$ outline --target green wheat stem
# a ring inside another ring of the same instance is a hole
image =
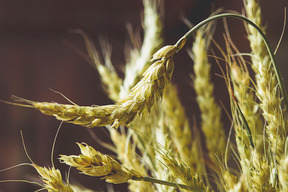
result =
[[[236,100],[235,102],[236,106],[240,114],[240,116],[243,122],[244,127],[247,132],[248,137],[250,142],[251,147],[255,148],[253,142],[251,131],[247,121],[244,115],[237,102]]]
[[[134,177],[130,178],[133,180],[140,181],[145,181],[147,182],[159,184],[173,187],[178,188],[184,189],[197,192],[204,192],[204,190],[194,187],[181,184],[179,184],[172,182],[167,181],[158,179],[151,177],[144,176],[142,177]]]
[[[273,66],[275,71],[276,76],[280,89],[282,95],[284,100],[285,106],[287,109],[288,105],[288,99],[285,87],[283,81],[277,62],[270,46],[268,42],[267,38],[261,29],[254,23],[243,15],[236,14],[230,13],[222,13],[224,14],[220,14],[212,16],[204,20],[196,25],[186,33],[183,37],[179,39],[175,46],[180,47],[180,46],[183,42],[183,40],[190,38],[193,34],[195,32],[201,27],[212,21],[223,18],[234,18],[245,22],[249,24],[257,30],[260,34],[269,54]]]

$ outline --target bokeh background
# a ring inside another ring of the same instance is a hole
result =
[[[79,105],[110,104],[111,102],[106,96],[101,86],[98,74],[80,55],[67,46],[67,41],[85,52],[85,48],[82,38],[78,35],[69,33],[69,29],[81,29],[88,33],[98,47],[99,35],[105,38],[112,44],[112,63],[123,78],[124,48],[129,39],[126,27],[126,23],[131,23],[135,30],[141,30],[141,16],[143,8],[141,0],[125,0],[117,1],[87,0],[83,1],[71,0],[0,0],[0,100],[10,100],[10,96],[14,95],[37,101],[55,101],[61,103],[68,103],[63,97],[53,92],[49,88],[60,92]],[[0,170],[24,162],[30,162],[24,152],[19,130],[23,131],[26,146],[30,156],[35,163],[44,166],[51,166],[51,150],[54,137],[60,122],[51,117],[43,115],[37,111],[31,109],[18,107],[0,103]],[[242,12],[243,5],[241,0],[181,0],[177,1],[169,0],[163,0],[164,12],[163,16],[165,44],[173,44],[188,30],[187,26],[179,19],[184,16],[194,24],[206,18],[213,9],[220,8]],[[180,96],[189,116],[199,120],[199,115],[194,93],[189,76],[192,72],[193,64],[186,53],[183,51],[175,57],[175,70],[172,81],[177,85]],[[78,153],[78,148],[74,143],[84,141],[101,151],[106,152],[104,148],[98,145],[85,128],[70,124],[63,124],[56,143],[54,162],[56,166],[63,171],[67,171],[67,167],[59,164],[56,158],[58,154],[73,154]],[[278,41],[283,27],[284,7],[288,5],[287,0],[261,0],[264,21],[267,25],[268,38],[274,49]],[[228,19],[229,28],[235,43],[241,52],[249,52],[249,46],[242,22]],[[24,166],[0,173],[0,180],[15,179],[35,180],[38,176],[32,167]],[[218,101],[228,104],[228,94],[222,79],[215,74],[221,74],[216,64],[212,66],[212,78],[215,83],[215,94]],[[71,173],[72,179],[92,189],[106,190],[107,184],[103,181],[83,175],[78,176],[74,169]],[[277,55],[281,70],[287,86],[288,36],[285,34]],[[0,183],[0,192],[13,191],[33,191],[39,189],[31,184],[15,183]],[[219,20],[214,38],[224,48],[222,21]],[[94,128],[93,132],[101,139],[109,141],[105,128]],[[117,191],[126,191],[126,184],[112,186]],[[223,121],[227,120],[224,114]],[[226,122],[227,128],[230,122]],[[214,63],[212,58],[210,63]]]

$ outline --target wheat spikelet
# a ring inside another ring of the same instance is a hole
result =
[[[252,157],[266,155],[263,145],[266,142],[262,140],[263,130],[263,124],[258,110],[258,105],[254,103],[255,98],[251,88],[249,72],[246,69],[245,63],[241,63],[241,68],[236,64],[236,60],[231,55],[231,59],[227,59],[230,64],[230,74],[233,86],[233,92],[239,106],[250,128],[255,149],[251,149],[250,144],[249,136],[244,128],[240,116],[239,118],[236,112],[235,121],[235,129],[237,146],[239,154],[240,162],[242,170],[242,177],[245,181],[246,186],[245,187],[251,190],[254,190],[259,187],[263,183],[269,183],[269,177],[267,177],[267,173],[269,174],[268,160],[258,158],[259,163],[263,166],[255,165],[255,161],[251,160]],[[232,50],[227,46],[229,52]],[[254,153],[251,157],[251,150]]]
[[[97,151],[93,148],[84,143],[77,143],[82,153],[78,156],[74,155],[66,156],[68,155],[60,155],[60,162],[64,163],[72,167],[76,167],[82,173],[86,175],[93,176],[105,176],[101,178],[106,180],[106,182],[117,184],[126,182],[133,177],[142,177],[139,173],[133,170],[129,170],[125,168],[119,163],[114,159]]]
[[[234,115],[235,123],[235,127],[237,147],[239,154],[240,161],[242,174],[242,179],[245,181],[240,185],[249,190],[258,191],[273,191],[274,189],[270,182],[270,163],[269,158],[268,160],[266,156],[267,151],[263,153],[263,148],[253,148],[250,144],[250,140],[244,127],[243,122],[236,111]],[[233,111],[238,109],[234,109],[233,104],[231,104],[232,108],[232,112]],[[257,144],[261,145],[260,140],[257,140],[260,142]],[[233,85],[237,85],[234,82]],[[248,119],[252,119],[249,116]],[[255,116],[256,121],[257,116]],[[241,184],[239,183],[237,185]]]
[[[255,72],[257,87],[256,89],[258,98],[261,102],[260,106],[263,112],[263,116],[267,122],[266,130],[271,146],[272,151],[276,156],[277,161],[280,161],[281,157],[282,157],[285,143],[286,134],[285,122],[283,117],[283,113],[281,107],[281,100],[279,88],[277,85],[277,81],[274,70],[270,64],[269,54],[267,52],[264,44],[259,33],[257,32],[248,25],[248,38],[250,42],[251,51],[253,56],[251,58],[253,64],[253,68]],[[257,25],[264,30],[262,26],[261,19],[261,8],[255,0],[244,0],[245,10],[248,18],[254,22]]]
[[[63,183],[61,174],[59,170],[54,167],[51,168],[41,167],[35,164],[33,164],[33,166],[37,171],[40,175],[43,182],[44,181],[45,183],[44,188],[49,192],[74,192],[69,184],[65,184]]]
[[[213,96],[213,91],[214,87],[210,80],[210,70],[211,66],[208,62],[206,46],[207,46],[207,39],[204,38],[204,33],[202,30],[198,30],[196,36],[195,41],[192,48],[193,56],[195,77],[194,82],[194,87],[197,94],[196,99],[199,105],[201,112],[201,127],[206,139],[206,144],[209,151],[209,156],[213,162],[217,165],[219,162],[215,155],[221,158],[225,150],[226,142],[225,134],[223,128],[221,120],[221,111],[219,106],[217,105]]]

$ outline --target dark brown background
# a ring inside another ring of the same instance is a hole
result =
[[[68,0],[57,1],[53,0],[0,0],[0,99],[9,100],[10,96],[14,95],[37,101],[56,101],[60,103],[66,103],[65,99],[49,90],[49,88],[59,91],[79,105],[106,104],[111,103],[101,88],[97,72],[76,53],[71,50],[63,41],[67,41],[85,51],[82,39],[77,35],[69,34],[67,30],[77,28],[85,30],[97,43],[98,36],[103,35],[113,45],[112,61],[122,77],[121,68],[125,62],[124,57],[124,45],[128,39],[126,23],[130,21],[135,29],[141,29],[140,16],[143,8],[141,1],[129,0],[114,1],[88,0],[84,1]],[[52,144],[59,122],[52,117],[49,117],[31,109],[17,107],[0,103],[0,169],[28,161],[23,149],[20,136],[20,129],[24,135],[26,146],[31,157],[36,164],[49,166],[51,162],[50,157]],[[187,17],[194,24],[207,17],[211,9],[221,7],[227,10],[234,10],[241,12],[243,7],[241,0],[221,0],[217,1],[207,0],[181,0],[177,1],[165,0],[164,30],[165,44],[174,44],[188,29],[179,19],[181,15]],[[179,93],[189,115],[199,119],[198,111],[193,90],[190,85],[189,75],[192,71],[193,64],[185,53],[181,53],[175,57],[175,71],[173,80],[179,89]],[[56,158],[58,154],[72,154],[78,152],[75,141],[84,141],[101,151],[105,151],[91,137],[85,128],[70,124],[63,124],[56,145],[54,162],[57,162]],[[284,6],[288,4],[286,0],[280,0],[274,1],[264,0],[260,2],[263,7],[264,19],[268,27],[268,37],[274,48],[278,40],[283,26]],[[228,21],[233,39],[241,51],[249,52],[248,44],[245,35],[245,31],[241,22],[229,19]],[[0,180],[9,179],[28,179],[37,173],[30,167],[21,167],[0,173]],[[277,55],[282,72],[286,78],[288,41],[287,35],[285,35]],[[0,192],[9,191],[32,191],[38,189],[29,184],[9,183],[0,185]],[[217,99],[227,104],[227,92],[221,78],[213,75]],[[83,176],[77,176],[78,181],[87,186],[94,189],[106,189],[104,181],[98,182],[98,178]],[[216,41],[223,45],[223,29],[220,21],[215,36]],[[107,134],[103,133],[104,128],[94,128],[95,133],[101,138],[108,140]],[[115,190],[125,191],[125,185],[114,185]],[[213,73],[220,73],[217,66],[213,64]],[[67,167],[56,164],[62,171],[67,171]],[[71,174],[77,175],[74,169]]]

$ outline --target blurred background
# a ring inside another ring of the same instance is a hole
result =
[[[98,47],[99,35],[105,38],[112,44],[112,63],[123,78],[123,67],[125,63],[124,48],[129,39],[126,24],[131,23],[134,29],[141,30],[141,18],[143,7],[141,0],[127,0],[115,1],[89,0],[83,1],[69,0],[0,0],[0,99],[10,101],[10,96],[14,95],[36,101],[54,101],[60,103],[68,103],[63,97],[53,92],[49,88],[60,92],[77,104],[89,106],[95,104],[100,105],[113,103],[107,97],[101,86],[97,71],[92,68],[83,58],[68,46],[66,42],[86,52],[82,38],[78,35],[69,33],[69,29],[81,29],[88,33]],[[24,152],[19,130],[22,130],[29,155],[37,165],[46,166],[51,166],[51,151],[53,140],[60,122],[53,117],[46,116],[35,110],[0,103],[0,170],[21,163],[29,161]],[[215,9],[220,8],[242,12],[243,6],[242,1],[236,0],[181,0],[177,1],[163,0],[164,11],[163,18],[164,29],[163,33],[165,44],[174,44],[189,28],[179,19],[186,16],[194,25],[206,18]],[[172,80],[178,87],[180,97],[190,117],[200,119],[194,93],[189,76],[192,72],[193,63],[183,50],[182,52],[175,56],[175,68]],[[95,142],[87,130],[83,127],[64,123],[59,134],[56,144],[54,161],[57,168],[67,172],[67,167],[59,164],[57,158],[58,154],[78,154],[78,148],[75,142],[85,142],[102,152],[107,151]],[[261,0],[264,21],[267,25],[267,34],[273,48],[275,48],[280,36],[283,27],[284,7],[288,5],[287,0],[270,1],[266,0]],[[242,22],[228,19],[228,24],[232,38],[241,52],[249,52],[249,46],[246,36],[245,29]],[[0,173],[0,180],[24,179],[33,180],[39,177],[32,167],[24,166]],[[212,68],[212,78],[215,83],[215,94],[218,101],[228,105],[228,94],[223,80],[215,74],[221,74],[216,63]],[[92,189],[101,190],[106,190],[107,184],[99,179],[82,175],[78,176],[74,169],[71,174],[74,180]],[[288,84],[287,77],[287,62],[288,38],[286,33],[278,52],[277,57],[286,85]],[[0,192],[9,191],[34,191],[39,189],[31,184],[15,183],[0,183]],[[219,20],[214,38],[224,49],[223,30],[222,21]],[[109,141],[105,128],[93,128],[94,133],[100,138]],[[126,191],[125,185],[113,185],[115,191]],[[223,121],[227,120],[224,114]],[[212,58],[210,63],[214,63]],[[229,121],[227,125],[229,129]]]

